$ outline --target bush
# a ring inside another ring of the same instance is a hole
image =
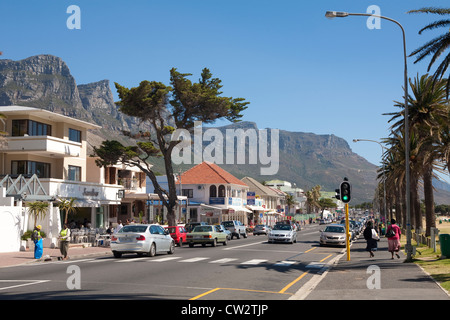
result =
[[[33,232],[32,230],[30,230],[26,231],[22,236],[21,239],[24,240],[31,239],[31,236]],[[42,237],[42,238],[46,238],[46,234],[41,229],[40,233]]]

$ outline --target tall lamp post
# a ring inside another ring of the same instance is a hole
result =
[[[385,171],[386,167],[384,162],[383,164],[383,189],[384,193],[383,197],[384,209],[383,208],[384,212],[385,223],[387,223],[387,212],[386,193],[386,180]],[[379,142],[374,140],[364,139],[353,139],[353,142],[365,141],[372,142],[376,143],[380,145],[382,149],[382,157],[386,148]]]
[[[400,27],[403,37],[404,75],[404,99],[405,101],[404,122],[405,155],[405,164],[406,186],[406,232],[407,242],[405,248],[407,255],[407,261],[411,261],[412,250],[411,239],[412,236],[411,231],[410,199],[410,154],[409,131],[409,118],[408,95],[408,86],[407,65],[406,42],[405,32],[403,26],[396,20],[383,16],[365,13],[352,13],[336,11],[326,11],[325,17],[332,19],[337,17],[360,16],[364,16],[383,19],[393,22]]]

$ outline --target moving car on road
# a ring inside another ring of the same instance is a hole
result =
[[[297,241],[297,232],[293,226],[289,224],[276,224],[273,228],[269,233],[268,237],[268,241],[273,243],[274,242],[287,242],[292,244]]]
[[[193,247],[196,244],[202,244],[202,246],[206,246],[206,244],[211,244],[214,248],[219,242],[224,244],[222,245],[227,245],[227,234],[221,230],[218,226],[206,225],[202,225],[200,226],[196,226],[193,231],[187,234],[187,242],[189,243],[189,247]]]
[[[151,257],[158,253],[166,252],[170,254],[174,253],[175,242],[166,230],[159,225],[130,224],[132,225],[127,225],[122,228],[115,234],[111,238],[111,249],[114,257],[119,258],[125,253],[136,253],[140,255],[146,254]]]
[[[181,247],[183,243],[187,242],[186,241],[186,237],[187,233],[186,229],[182,226],[170,226],[165,228],[169,233],[170,235],[174,240],[177,245]]]
[[[253,231],[254,236],[255,235],[259,235],[262,234],[267,235],[270,231],[271,230],[269,226],[261,224],[260,225],[256,225]]]
[[[226,229],[230,231],[232,235],[231,239],[233,239],[233,237],[235,237],[239,240],[241,235],[245,238],[247,238],[247,233],[245,225],[243,225],[241,221],[235,220],[231,220],[229,221],[223,221],[222,224]]]
[[[331,245],[346,246],[346,237],[345,226],[340,224],[331,224],[326,227],[323,231],[321,229],[320,242],[320,246],[327,245]]]

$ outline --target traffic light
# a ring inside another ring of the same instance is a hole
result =
[[[347,203],[351,200],[351,186],[349,182],[347,181],[343,181],[340,186],[340,200],[341,198],[342,202]]]
[[[341,199],[340,196],[340,189],[335,189],[336,194],[335,197],[338,201],[339,200]]]

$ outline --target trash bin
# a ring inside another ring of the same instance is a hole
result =
[[[450,258],[450,234],[440,234],[439,237],[440,244],[441,250],[441,255],[447,257],[445,258]]]

